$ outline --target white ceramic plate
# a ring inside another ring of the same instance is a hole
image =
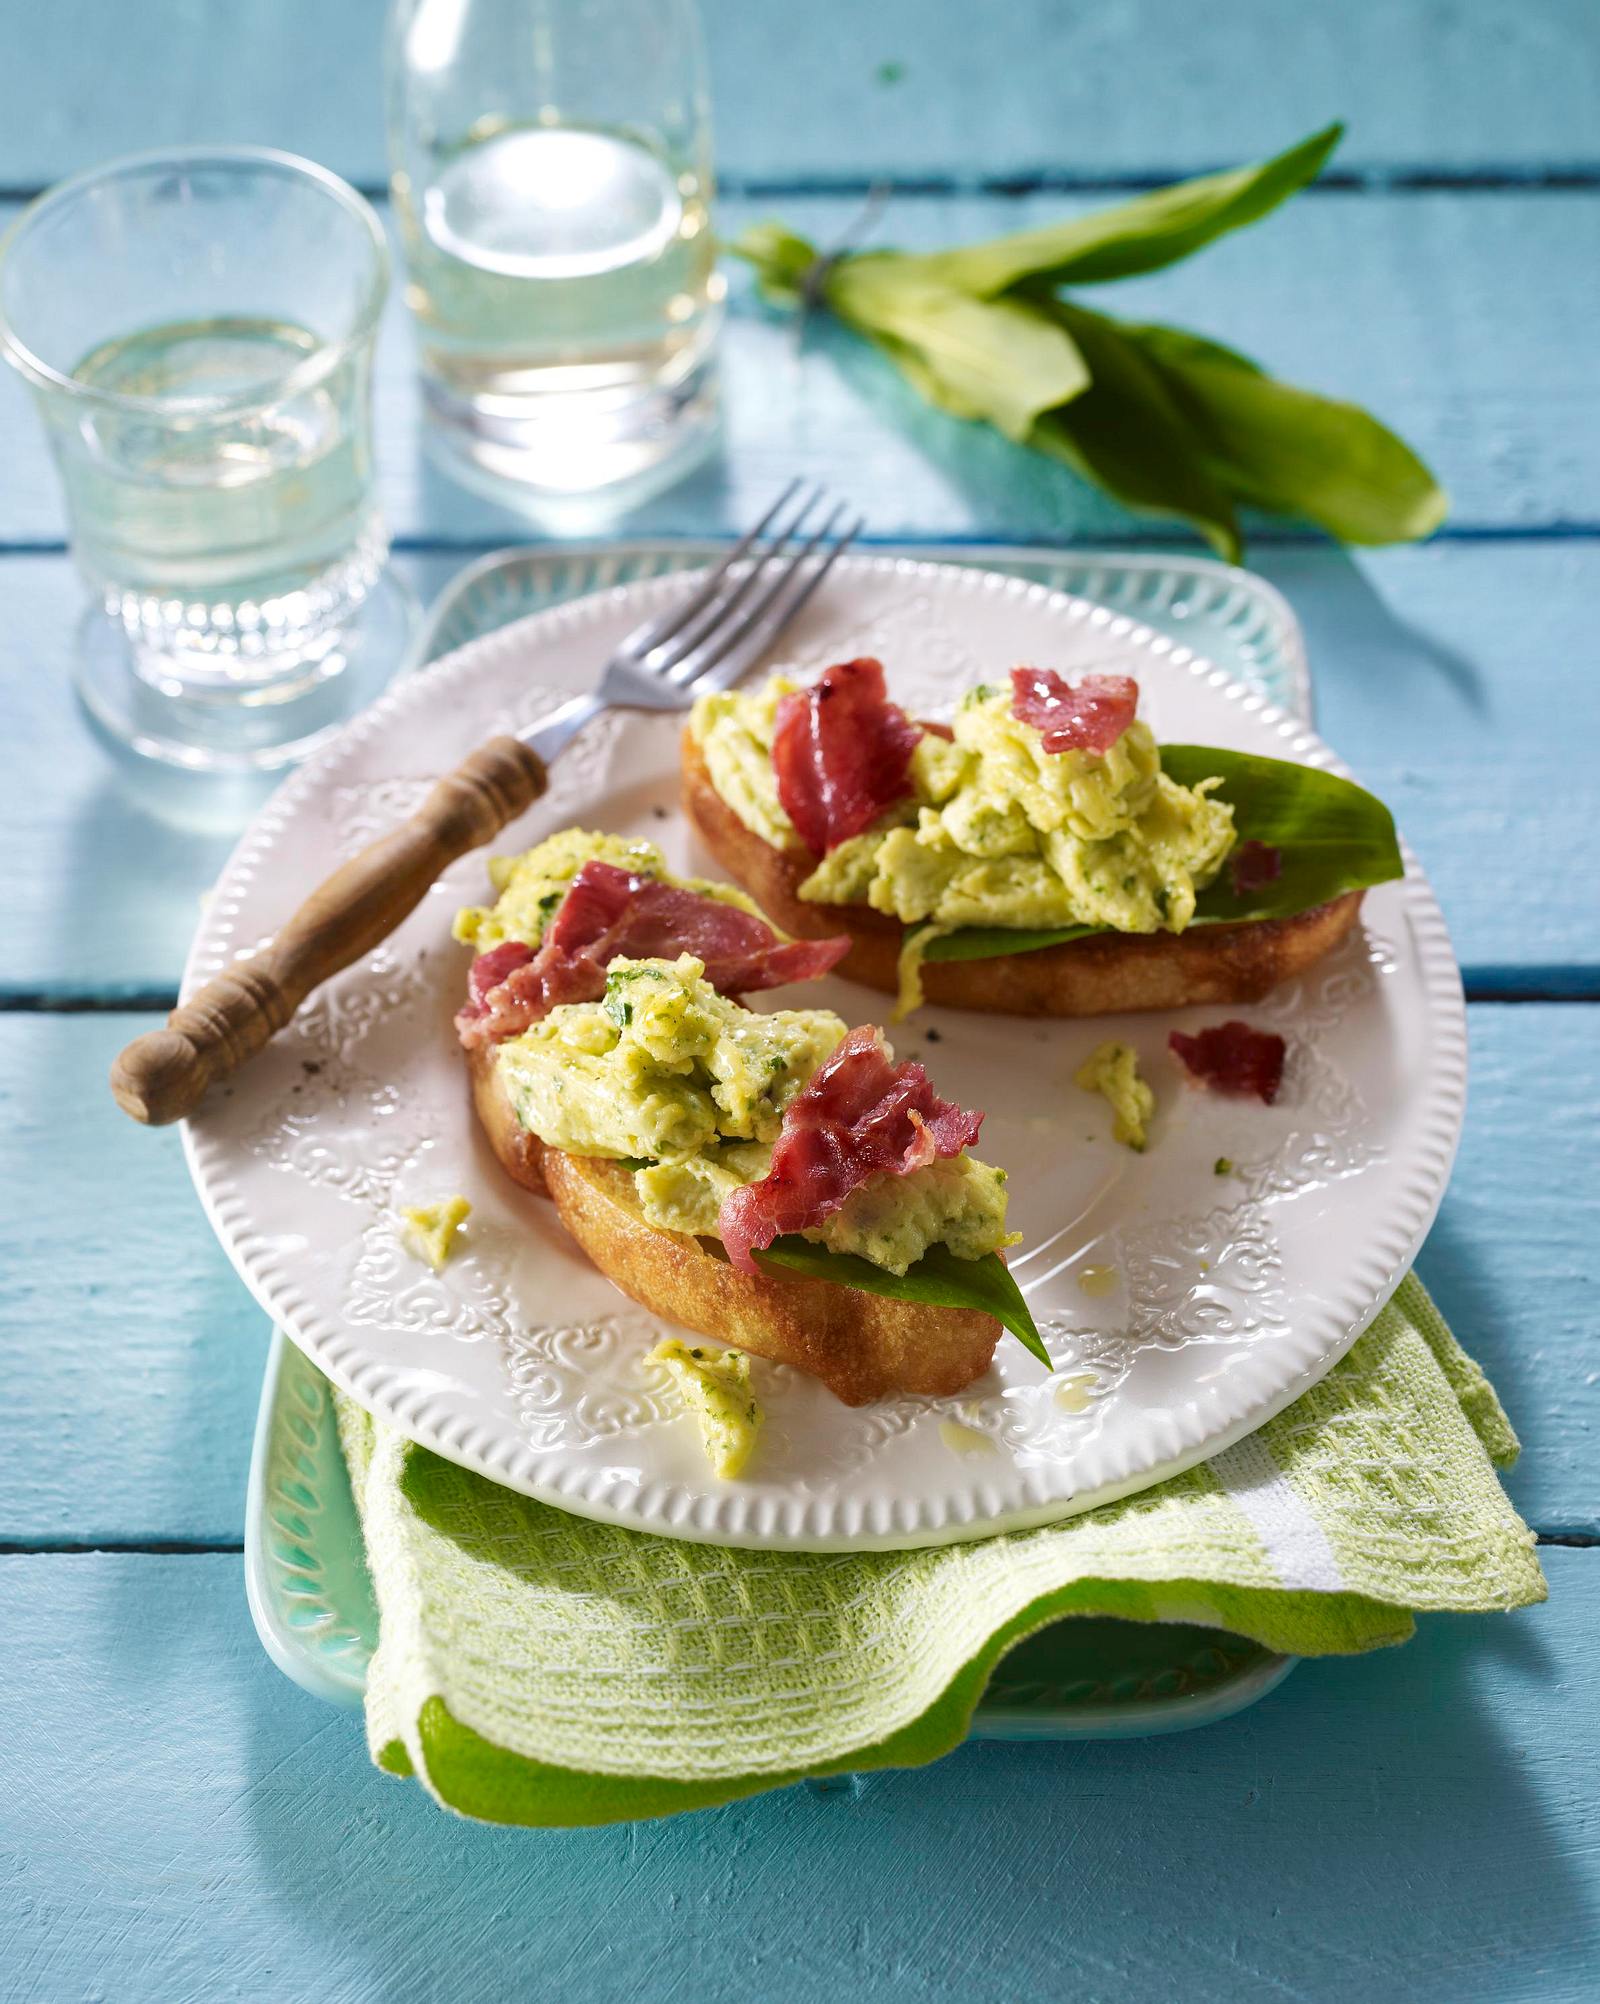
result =
[[[1008,1336],[989,1375],[960,1398],[845,1409],[811,1379],[755,1360],[768,1427],[746,1477],[728,1484],[710,1477],[693,1424],[643,1358],[661,1326],[613,1290],[567,1241],[548,1206],[508,1183],[475,1129],[452,1028],[467,957],[448,937],[453,909],[486,894],[481,855],[456,867],[385,946],[314,997],[283,1036],[189,1125],[189,1160],[209,1216],[252,1292],[325,1372],[375,1413],[442,1454],[565,1509],[685,1538],[777,1548],[896,1548],[968,1538],[1073,1514],[1176,1472],[1251,1430],[1325,1373],[1389,1297],[1437,1211],[1459,1133],[1466,1071],[1460,975],[1422,872],[1368,894],[1362,931],[1319,967],[1243,1014],[1289,1038],[1285,1088],[1271,1109],[1191,1089],[1165,1050],[1169,1028],[1220,1020],[1226,1011],[1046,1024],[929,1009],[893,1036],[901,1054],[921,1053],[944,1091],[988,1112],[980,1152],[1011,1171],[1012,1221],[1026,1236],[1013,1261],[1058,1366],[1052,1379]],[[588,680],[622,632],[685,587],[663,578],[595,595],[508,626],[404,681],[284,787],[242,841],[211,900],[185,976],[191,988],[268,935],[326,870],[415,806],[433,777],[494,731],[534,720]],[[1335,765],[1315,736],[1170,640],[1100,608],[997,574],[865,556],[844,562],[784,645],[785,658],[810,668],[859,652],[879,653],[912,714],[939,715],[970,682],[1020,662],[1135,673],[1157,735]],[[550,795],[496,846],[515,850],[570,822],[650,835],[682,867],[693,853],[676,806],[676,723],[610,715],[559,760]],[[1159,1096],[1150,1152],[1139,1157],[1111,1142],[1107,1109],[1071,1083],[1082,1056],[1110,1033],[1134,1043]],[[460,1191],[474,1204],[467,1248],[437,1277],[401,1250],[396,1207]],[[769,998],[834,1006],[850,1021],[881,1019],[886,997],[833,980]],[[1085,1267],[1113,1269],[1111,1292],[1091,1295],[1079,1282]]]

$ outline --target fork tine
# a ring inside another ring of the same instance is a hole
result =
[[[716,628],[702,645],[683,657],[665,679],[681,685],[691,682],[706,668],[714,665],[729,649],[738,645],[753,625],[768,612],[808,558],[833,531],[846,506],[842,501],[835,505],[824,522],[764,586],[760,596],[741,616]]]
[[[865,525],[859,516],[842,531],[810,571],[804,569],[808,559],[829,533],[843,508],[841,503],[755,608],[723,642],[720,647],[703,649],[698,667],[687,678],[678,673],[672,677],[693,694],[714,692],[732,686],[749,670],[808,601],[838,558],[846,551]]]
[[[629,632],[616,651],[631,658],[647,651],[669,638],[714,597],[729,570],[747,552],[802,485],[801,477],[797,476],[789,482],[759,521],[737,542],[692,592]]]
[[[791,541],[802,531],[818,504],[826,498],[825,489],[814,487],[785,527],[774,532],[767,546],[755,552],[742,573],[731,585],[667,639],[641,657],[638,666],[669,679],[676,665],[727,622],[747,598],[774,559],[781,558]]]

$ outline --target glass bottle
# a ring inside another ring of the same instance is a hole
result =
[[[716,413],[711,358],[724,295],[712,238],[710,121],[701,33],[694,0],[394,0],[387,60],[391,181],[408,273],[406,297],[416,323],[431,453],[462,481],[545,515],[564,499],[605,494],[629,500],[677,475],[711,441]]]

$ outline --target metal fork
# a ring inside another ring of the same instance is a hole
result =
[[[849,508],[837,502],[811,534],[805,530],[827,498],[820,487],[802,488],[798,479],[789,485],[761,519],[685,597],[629,632],[609,658],[595,691],[573,698],[541,723],[517,735],[548,765],[583,727],[606,708],[682,711],[702,694],[731,687],[750,670],[809,599],[831,567],[864,527],[859,517],[841,525]]]
[[[794,618],[862,527],[841,502],[808,530],[826,496],[795,481],[721,562],[672,605],[628,634],[604,666],[595,691],[574,697],[534,727],[489,741],[436,784],[416,814],[351,859],[314,890],[267,946],[223,972],[170,1014],[165,1028],[142,1036],[124,1049],[111,1069],[111,1087],[120,1106],[141,1123],[165,1125],[192,1112],[210,1087],[260,1051],[319,985],[381,943],[414,908],[448,865],[495,836],[545,792],[549,765],[593,718],[611,707],[677,712],[703,693],[727,689],[744,676]]]

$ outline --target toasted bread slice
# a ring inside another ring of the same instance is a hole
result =
[[[1252,1002],[1328,953],[1356,924],[1363,893],[1355,891],[1288,919],[1194,927],[1181,934],[1103,934],[1036,951],[975,961],[924,962],[921,977],[927,1002],[953,1007],[1030,1016],[1079,1017],[1122,1012]],[[854,944],[837,972],[880,990],[896,993],[903,927],[897,920],[863,906],[802,902],[798,888],[814,867],[814,859],[801,847],[779,850],[748,828],[715,789],[698,743],[686,729],[683,740],[683,802],[692,826],[725,871],[750,892],[774,923],[799,938],[848,934]]]
[[[631,1176],[619,1163],[551,1150],[521,1126],[501,1083],[492,1048],[468,1054],[475,1107],[495,1154],[514,1181],[551,1198],[564,1226],[600,1271],[626,1294],[655,1314],[725,1345],[792,1366],[818,1378],[846,1405],[857,1406],[897,1393],[945,1396],[964,1390],[987,1370],[1002,1331],[997,1320],[979,1312],[898,1301],[798,1275],[745,1274],[731,1265],[715,1242],[655,1228],[639,1213]]]

